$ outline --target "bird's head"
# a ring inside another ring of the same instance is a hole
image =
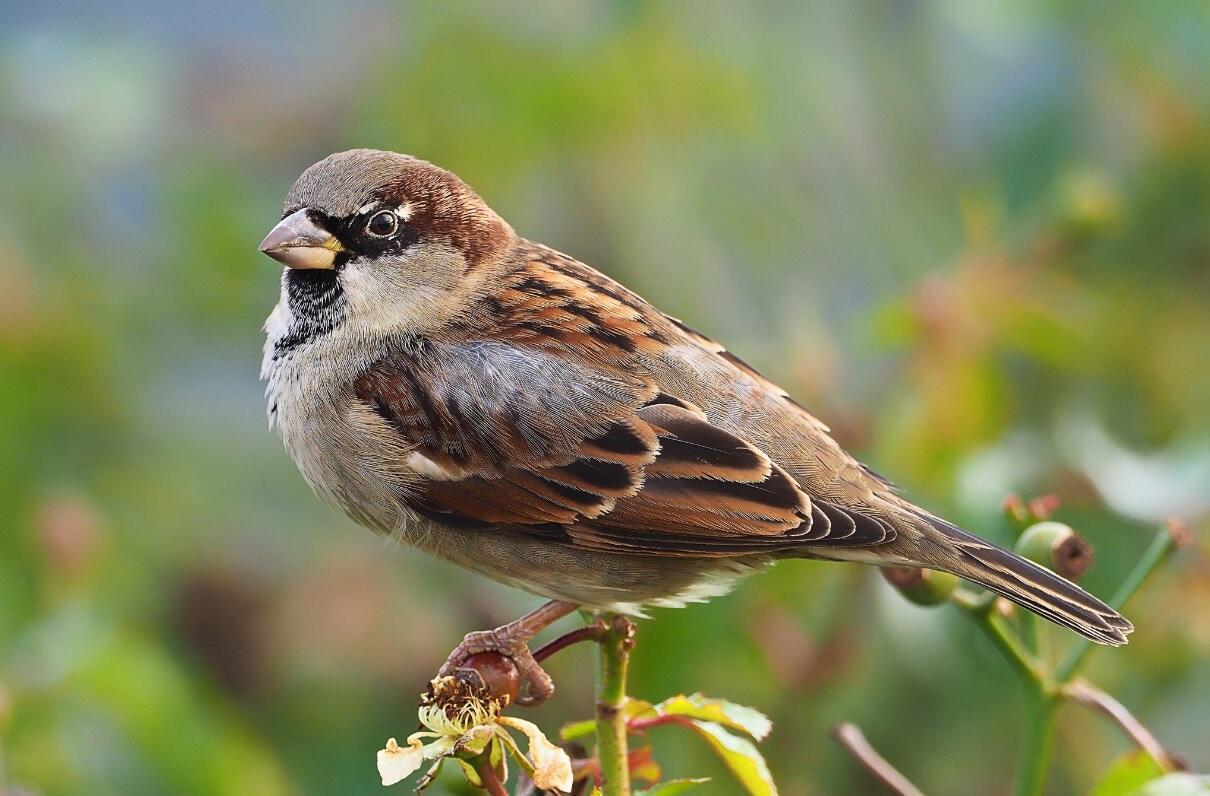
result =
[[[473,274],[479,266],[497,260],[512,241],[512,230],[473,190],[452,173],[414,157],[383,151],[360,149],[333,154],[306,169],[287,193],[282,218],[261,243],[260,251],[284,265],[283,298],[296,318],[310,314],[334,315],[339,304],[339,322],[375,328],[397,328],[437,323],[454,308],[455,297],[475,281]]]

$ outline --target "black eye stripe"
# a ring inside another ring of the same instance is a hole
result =
[[[352,261],[365,257],[375,257],[400,253],[419,242],[421,238],[420,232],[400,218],[393,211],[377,208],[367,213],[359,213],[338,217],[313,209],[309,211],[315,223],[332,232],[344,248],[344,252],[337,255],[334,270],[339,271]],[[371,220],[379,213],[389,213],[395,220],[396,228],[388,235],[376,235],[368,229]]]

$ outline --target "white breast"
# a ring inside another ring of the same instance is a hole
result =
[[[276,427],[288,451],[306,481],[321,498],[346,512],[355,521],[384,532],[394,532],[403,524],[406,512],[401,499],[418,475],[409,464],[411,449],[382,419],[353,395],[352,384],[359,374],[385,354],[386,340],[351,339],[347,331],[339,328],[280,353],[276,345],[294,331],[291,315],[283,300],[272,312],[265,325],[267,336],[261,375],[266,384],[266,397],[270,424]]]

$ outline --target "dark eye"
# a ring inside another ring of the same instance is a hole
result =
[[[380,211],[372,216],[368,221],[366,229],[370,234],[381,237],[388,237],[392,235],[396,232],[398,225],[398,220],[396,215],[390,211]]]

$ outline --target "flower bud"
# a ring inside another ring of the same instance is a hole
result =
[[[1007,496],[1002,503],[1002,511],[1007,518],[1013,523],[1024,526],[1028,521],[1029,517],[1028,510],[1024,502],[1020,496],[1014,493]]]
[[[1018,554],[1044,566],[1071,580],[1078,579],[1091,567],[1094,559],[1092,546],[1067,525],[1056,522],[1048,521],[1038,523],[1027,529],[1020,537],[1015,548]]]
[[[946,602],[959,581],[958,577],[949,573],[916,567],[884,567],[880,569],[885,580],[901,592],[910,601],[921,606],[931,606]]]

